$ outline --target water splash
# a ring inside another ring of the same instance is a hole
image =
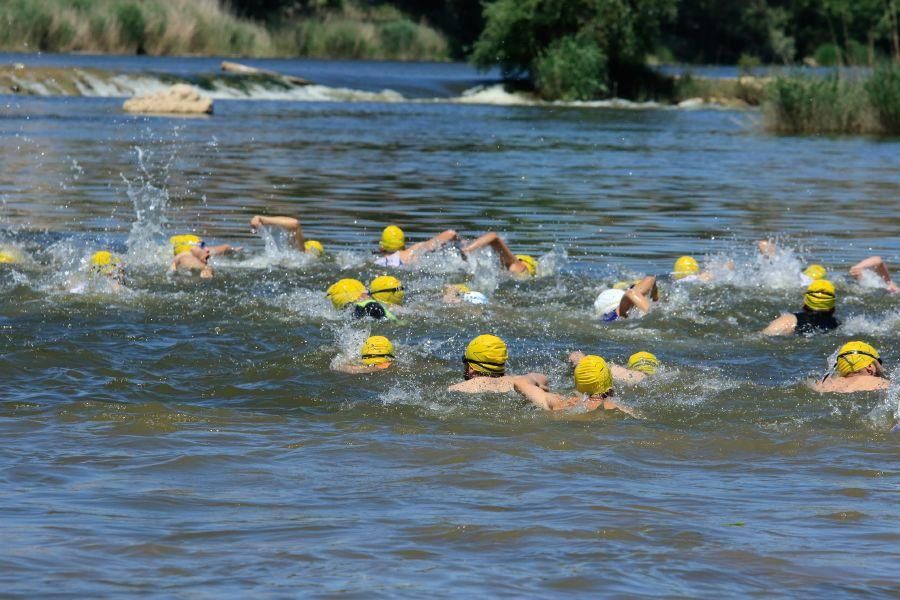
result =
[[[158,263],[167,259],[164,233],[167,222],[167,212],[170,198],[167,187],[169,178],[169,168],[176,158],[175,152],[159,159],[154,151],[134,146],[139,173],[134,179],[127,178],[124,173],[119,174],[126,185],[126,192],[133,205],[135,218],[126,242],[130,262],[137,263]]]

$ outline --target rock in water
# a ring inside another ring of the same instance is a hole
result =
[[[175,84],[166,90],[129,99],[122,105],[125,112],[138,113],[171,114],[213,114],[213,100],[200,94],[195,88],[186,84]]]

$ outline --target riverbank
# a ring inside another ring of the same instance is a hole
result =
[[[347,3],[342,9],[279,22],[270,26],[240,18],[223,9],[216,0],[10,0],[0,5],[0,51],[25,52],[140,54],[164,56],[187,55],[264,57],[296,57],[395,60],[448,60],[448,43],[443,35],[425,24],[415,22],[392,6],[362,7]]]

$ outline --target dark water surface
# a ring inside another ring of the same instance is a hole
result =
[[[844,276],[849,265],[872,254],[900,260],[900,144],[896,139],[775,137],[761,134],[755,112],[588,108],[418,102],[217,100],[215,117],[195,119],[125,116],[117,98],[0,98],[0,241],[26,252],[25,264],[0,268],[0,532],[1,595],[279,596],[644,596],[889,597],[899,594],[898,434],[887,433],[898,416],[898,391],[830,398],[812,393],[803,382],[824,372],[828,355],[849,339],[865,339],[880,349],[889,372],[900,362],[898,300],[872,281],[857,284]],[[619,393],[644,419],[577,414],[547,416],[513,396],[458,397],[444,391],[461,376],[459,359],[469,338],[493,331],[509,342],[512,372],[547,371],[555,389],[572,390],[566,352],[579,347],[620,363],[638,349],[656,352],[666,367],[657,377]],[[402,324],[350,323],[331,308],[322,291],[339,277],[372,278],[379,271],[368,262],[382,226],[399,223],[417,240],[452,226],[468,237],[492,228],[503,233],[515,250],[540,256],[541,277],[524,283],[507,278],[486,255],[466,264],[452,250],[400,274],[409,291]],[[679,290],[664,284],[665,301],[643,318],[604,326],[593,315],[593,297],[612,282],[646,273],[665,273],[681,254],[694,254],[720,275],[714,284]],[[815,339],[766,340],[756,333],[773,317],[802,303],[797,271],[809,262],[823,262],[838,285],[840,330]],[[384,84],[373,83],[373,65],[338,63],[333,86],[394,90],[405,98],[431,97],[421,87],[453,89],[480,76],[456,65],[387,66]],[[213,282],[166,277],[168,234],[189,232],[246,246],[242,256],[219,260]],[[323,240],[329,258],[312,261],[249,233],[248,220],[258,213],[299,215],[308,237]],[[397,345],[398,369],[372,376],[347,376],[329,370],[335,356],[353,356],[367,332],[389,335]],[[106,246],[126,255],[129,288],[119,295],[92,281],[81,294],[87,256]],[[441,285],[466,280],[492,298],[485,308],[441,305]],[[754,240],[775,236],[787,252],[772,264],[755,256]],[[149,69],[187,72],[191,62],[156,58]],[[332,63],[315,63],[320,82]]]

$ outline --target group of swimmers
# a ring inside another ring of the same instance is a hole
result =
[[[615,401],[615,384],[632,385],[656,374],[661,364],[655,355],[645,350],[633,354],[624,367],[607,362],[603,357],[577,351],[570,354],[576,394],[560,394],[550,391],[546,374],[536,373],[507,375],[508,347],[498,336],[487,334],[473,338],[464,351],[464,381],[450,386],[448,391],[473,394],[518,392],[536,406],[549,411],[572,409],[617,411],[634,416],[633,410]],[[374,264],[380,268],[401,269],[450,244],[456,244],[464,260],[479,249],[491,247],[503,268],[518,278],[537,276],[538,262],[530,255],[514,254],[502,238],[492,231],[464,244],[455,230],[448,230],[423,242],[407,245],[403,230],[392,224],[383,230]],[[835,316],[836,291],[824,267],[815,263],[797,274],[798,285],[805,286],[801,311],[781,315],[761,331],[765,335],[807,335],[834,330],[840,325]],[[407,294],[399,278],[384,273],[374,278],[368,286],[356,279],[343,278],[327,288],[326,295],[337,310],[346,311],[354,318],[394,322]],[[829,373],[809,385],[816,391],[844,393],[887,389],[888,384],[879,351],[865,341],[853,340],[841,346]],[[622,282],[598,294],[594,306],[601,321],[606,323],[647,314],[660,299],[656,276],[649,275],[633,281]],[[215,276],[210,257],[241,251],[229,245],[208,246],[198,235],[184,234],[169,238],[174,253],[169,272],[188,271],[207,279]],[[386,336],[374,335],[364,341],[356,362],[334,366],[337,371],[354,374],[372,373],[389,369],[396,360],[394,345]],[[299,251],[319,257],[326,252],[321,242],[305,239],[300,221],[292,217],[255,215],[249,222],[254,233],[263,227],[277,227],[287,232],[291,244]],[[674,285],[700,284],[715,279],[715,273],[702,269],[694,257],[684,256],[676,260],[670,277]],[[108,278],[114,287],[124,284],[123,260],[108,250],[99,250],[90,257],[90,272]],[[882,258],[872,256],[851,267],[849,274],[859,280],[869,271],[880,277],[891,294],[898,291]],[[461,284],[450,284],[444,287],[444,303],[486,304],[488,297]],[[757,247],[764,257],[774,258],[780,250],[770,241],[760,241]],[[0,249],[0,263],[18,263],[22,256]]]

